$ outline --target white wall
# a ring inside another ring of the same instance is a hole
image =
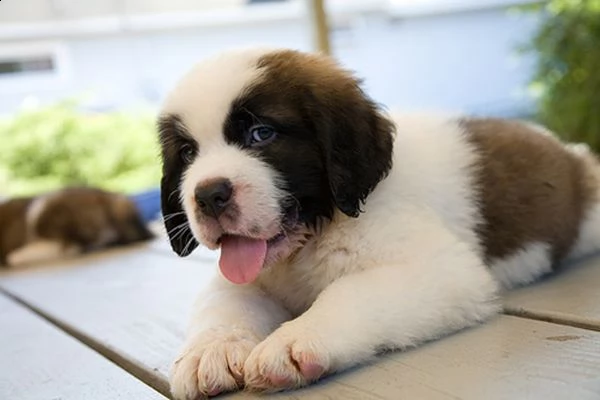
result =
[[[514,57],[515,46],[527,38],[535,24],[534,18],[515,17],[501,8],[493,8],[401,17],[382,12],[367,12],[337,22],[333,34],[333,45],[336,55],[345,65],[364,77],[366,87],[376,100],[387,105],[414,108],[446,108],[498,114],[518,112],[530,103],[523,93],[530,70],[530,63]],[[196,61],[228,47],[259,43],[309,50],[309,26],[303,18],[295,17],[217,26],[147,31],[57,37],[50,42],[58,45],[62,52],[61,76],[34,84],[16,83],[0,79],[0,113],[15,111],[28,95],[46,102],[86,92],[95,94],[88,105],[100,109],[127,107],[147,102],[156,105],[176,79]],[[0,53],[7,42],[0,42]],[[31,39],[16,44],[26,44]]]
[[[475,12],[455,13],[425,17],[408,18],[388,23],[381,23],[375,20],[357,33],[355,46],[341,47],[339,53],[344,62],[366,77],[366,85],[375,98],[386,104],[412,108],[466,109],[472,111],[510,112],[531,104],[525,93],[532,66],[531,59],[517,56],[515,48],[527,39],[535,26],[535,19],[528,17],[511,15],[502,10],[485,10]]]

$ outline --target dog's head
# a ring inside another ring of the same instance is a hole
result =
[[[375,103],[361,90],[359,81],[328,58],[289,50],[239,50],[228,52],[198,65],[179,82],[167,99],[161,113],[159,127],[163,161],[162,198],[163,215],[172,247],[181,256],[189,255],[200,242],[212,250],[221,247],[221,271],[231,282],[242,283],[252,281],[264,266],[287,258],[303,245],[306,237],[322,222],[331,219],[336,209],[351,217],[357,217],[366,198],[391,167],[393,124],[383,116]]]

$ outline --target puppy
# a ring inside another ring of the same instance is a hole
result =
[[[67,188],[35,197],[9,199],[0,204],[0,265],[18,265],[66,257],[111,246],[128,244],[140,241],[148,240],[154,236],[146,227],[134,203],[125,196],[93,188]]]
[[[245,387],[252,390],[272,391],[303,386],[323,376],[371,360],[381,349],[403,349],[485,321],[500,310],[500,291],[535,281],[560,263],[600,249],[600,166],[585,146],[565,145],[542,127],[518,121],[425,115],[387,115],[361,90],[359,80],[327,57],[288,50],[247,49],[226,52],[196,66],[177,84],[164,103],[159,122],[163,164],[162,207],[173,251],[187,257],[199,243],[211,249],[220,249],[219,274],[200,297],[180,356],[175,362],[169,379],[175,399],[195,399]]]

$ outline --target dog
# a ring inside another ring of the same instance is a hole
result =
[[[600,168],[596,157],[583,145],[565,144],[542,126],[518,120],[387,112],[363,91],[360,79],[327,56],[286,49],[227,50],[194,66],[164,99],[158,122],[163,164],[161,187],[164,220],[173,251],[184,258],[200,244],[220,252],[218,273],[198,299],[181,353],[170,370],[170,387],[175,399],[197,399],[243,388],[268,392],[301,387],[328,375],[371,360],[384,350],[405,349],[481,323],[498,314],[503,291],[531,283],[568,261],[600,249]]]
[[[32,197],[21,197],[6,200],[0,204],[0,265],[13,266],[35,263],[68,257],[113,246],[120,246],[148,240],[155,236],[146,226],[134,203],[124,195],[90,187],[70,187]]]

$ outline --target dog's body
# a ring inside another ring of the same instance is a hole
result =
[[[124,245],[150,239],[154,236],[146,227],[134,203],[123,195],[94,188],[74,187],[59,190],[37,196],[10,199],[0,203],[0,265],[14,266],[67,257],[111,246]]]
[[[183,79],[164,104],[160,125],[163,154],[163,213],[174,251],[185,257],[200,242],[212,249],[221,247],[220,274],[200,298],[182,354],[172,369],[171,386],[176,399],[192,399],[242,387],[260,390],[276,390],[304,385],[326,374],[364,362],[385,348],[404,348],[471,326],[494,315],[499,309],[497,297],[502,289],[533,282],[559,263],[600,249],[600,165],[585,146],[564,145],[543,128],[522,122],[493,119],[399,115],[387,118],[363,92],[354,78],[326,58],[287,51],[234,51],[201,64]]]

